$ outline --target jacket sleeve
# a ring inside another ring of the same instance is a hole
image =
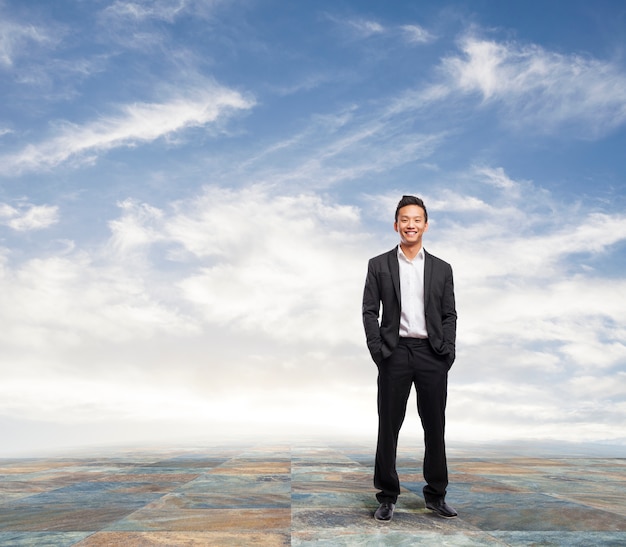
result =
[[[447,351],[447,356],[448,366],[451,367],[455,359],[456,339],[457,315],[455,304],[454,287],[452,268],[448,265],[441,302],[441,313],[443,340],[443,344]]]
[[[363,297],[362,310],[363,321],[368,349],[375,363],[379,364],[383,361],[382,354],[382,340],[380,332],[379,318],[381,302],[381,295],[379,283],[374,262],[370,259],[368,267]]]

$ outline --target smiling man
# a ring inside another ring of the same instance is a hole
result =
[[[443,518],[457,517],[457,512],[445,502],[448,476],[444,435],[448,372],[455,359],[456,315],[452,268],[449,264],[425,251],[421,239],[428,229],[428,215],[423,200],[414,196],[403,196],[396,209],[394,228],[401,238],[397,248],[369,260],[363,299],[363,319],[368,348],[378,368],[378,406],[379,424],[374,479],[374,486],[379,490],[376,496],[380,504],[374,515],[378,521],[390,521],[401,489],[396,467],[396,455],[399,433],[405,416],[407,402],[412,386],[416,387],[418,411],[424,432],[425,451],[423,473],[426,484],[423,490],[426,507]],[[382,319],[378,320],[382,303]]]

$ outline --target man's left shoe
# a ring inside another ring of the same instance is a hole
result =
[[[379,507],[374,514],[374,518],[378,521],[384,521],[386,522],[392,519],[395,507],[395,504],[390,502],[382,502]]]
[[[444,518],[455,518],[458,514],[455,510],[446,503],[444,499],[440,499],[442,500],[428,501],[426,503],[426,508],[427,508],[433,511],[438,515]]]

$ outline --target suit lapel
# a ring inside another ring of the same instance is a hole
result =
[[[426,310],[430,294],[431,281],[433,265],[433,261],[429,253],[424,250],[424,306]]]
[[[398,260],[398,249],[397,247],[388,253],[388,259],[389,267],[395,291],[397,299],[399,303],[401,302],[400,285],[399,267]]]

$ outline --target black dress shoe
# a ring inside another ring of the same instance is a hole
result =
[[[441,500],[429,501],[426,502],[426,508],[427,508],[433,511],[438,515],[444,518],[455,518],[458,514],[455,510],[446,503],[442,498]]]
[[[382,502],[374,514],[374,518],[379,521],[389,521],[392,519],[394,510],[395,508],[395,504],[390,502]]]

